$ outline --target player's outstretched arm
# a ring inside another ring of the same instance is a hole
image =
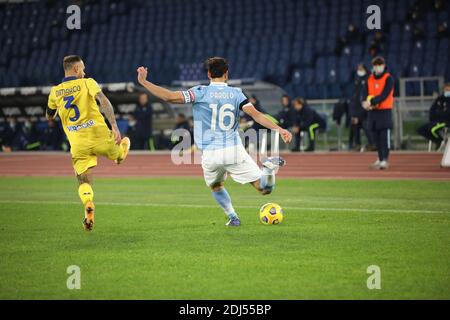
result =
[[[185,102],[183,94],[179,91],[171,91],[167,89],[152,83],[146,79],[148,72],[147,68],[141,66],[137,69],[138,77],[138,82],[143,86],[155,96],[167,102],[180,104],[184,104]]]
[[[99,101],[101,110],[104,113],[110,124],[115,137],[115,140],[118,145],[121,141],[121,137],[120,132],[118,128],[112,104],[102,91],[101,91],[97,93],[95,97]]]
[[[291,140],[292,138],[292,134],[288,131],[280,127],[267,118],[264,114],[260,112],[250,103],[248,103],[242,107],[242,109],[245,113],[249,115],[257,122],[266,128],[278,131],[280,135],[284,142],[288,144]]]

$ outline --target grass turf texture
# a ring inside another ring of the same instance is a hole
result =
[[[96,226],[94,232],[86,233],[81,228],[82,206],[78,202],[76,180],[71,178],[0,178],[0,299],[101,299],[122,298],[129,299],[368,299],[450,299],[450,183],[419,181],[340,181],[279,179],[274,194],[262,198],[250,186],[226,183],[243,224],[240,228],[226,228],[224,216],[201,179],[194,178],[136,179],[96,179],[94,186],[96,209]],[[258,208],[266,202],[278,202],[285,210],[285,221],[279,226],[264,226],[258,222]],[[66,269],[69,265],[78,265],[81,269],[81,290],[68,290]],[[381,269],[381,290],[367,290],[368,265],[378,265]]]

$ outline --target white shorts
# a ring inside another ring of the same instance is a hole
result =
[[[202,165],[205,181],[208,186],[225,181],[229,172],[234,181],[243,184],[256,181],[261,178],[262,172],[251,156],[246,151],[242,144],[238,144],[238,145],[216,150],[205,150],[202,154]]]

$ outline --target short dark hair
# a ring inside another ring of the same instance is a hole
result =
[[[294,99],[294,102],[296,102],[302,105],[305,105],[305,101],[304,98],[300,97],[298,97]]]
[[[70,56],[65,56],[63,60],[63,67],[65,71],[70,70],[73,66],[75,63],[83,61],[82,60],[82,58],[80,56],[76,55],[68,55]]]
[[[377,56],[372,59],[372,65],[384,65],[385,63],[385,59],[381,56]]]
[[[359,64],[358,62],[357,69],[360,67],[362,67],[367,73],[368,70],[366,66],[363,62],[360,62]]]
[[[223,76],[228,70],[228,63],[226,59],[221,57],[211,57],[213,58],[208,58],[205,63],[206,67],[206,68],[210,73],[212,78],[219,78]]]

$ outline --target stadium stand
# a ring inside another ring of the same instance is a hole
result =
[[[103,0],[99,1],[78,1],[82,6],[82,30],[67,30],[66,25],[66,11],[69,1],[44,1],[16,4],[0,3],[0,47],[0,87],[8,87],[55,84],[61,79],[61,63],[63,56],[71,53],[83,56],[88,64],[87,73],[93,75],[101,83],[135,81],[135,68],[142,64],[149,66],[154,82],[170,85],[174,80],[196,80],[205,78],[200,62],[212,55],[225,56],[231,61],[231,78],[252,78],[278,84],[294,97],[300,95],[310,99],[336,98],[349,94],[352,87],[352,71],[359,62],[369,63],[372,54],[383,54],[396,78],[404,76],[444,76],[447,82],[450,78],[448,19],[450,12],[450,4],[444,1],[388,0],[320,0],[315,1],[273,0],[237,0],[219,1],[197,0],[138,0],[126,1]],[[374,3],[380,6],[382,14],[382,32],[371,31],[366,28],[366,8]],[[418,87],[413,85],[407,89],[418,93]],[[350,23],[355,26],[354,30],[349,30]]]

